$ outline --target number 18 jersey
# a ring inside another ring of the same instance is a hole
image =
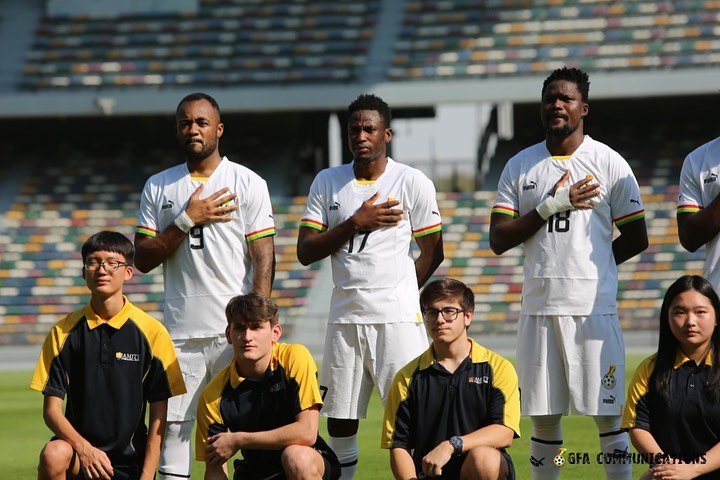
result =
[[[616,304],[618,273],[612,250],[613,224],[619,225],[644,218],[644,210],[637,182],[627,162],[615,151],[585,135],[583,142],[571,156],[553,157],[547,149],[544,141],[522,151],[508,161],[501,175],[496,200],[492,212],[518,217],[526,214],[547,198],[556,183],[568,169],[571,176],[564,185],[568,187],[589,175],[593,177],[592,183],[600,183],[600,200],[592,209],[561,212],[550,217],[545,225],[524,242],[525,255],[522,312],[528,315],[570,315],[617,314]]]
[[[389,159],[384,172],[376,181],[356,181],[352,163],[323,170],[315,178],[309,192],[306,211],[300,225],[323,232],[345,221],[356,212],[364,201],[379,193],[376,203],[382,203],[390,199],[396,199],[401,203],[394,208],[404,210],[403,219],[397,226],[381,228],[367,232],[359,231],[336,252],[331,255],[332,272],[334,285],[329,314],[330,323],[375,323],[420,322],[419,295],[411,243],[414,238],[441,231],[441,219],[432,181],[418,170]]]

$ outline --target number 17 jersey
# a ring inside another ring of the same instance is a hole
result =
[[[501,175],[496,201],[491,212],[519,217],[531,211],[547,198],[556,183],[566,171],[570,170],[570,177],[563,186],[569,187],[591,174],[591,182],[600,184],[599,202],[591,209],[560,212],[550,217],[546,224],[524,242],[524,279],[522,297],[522,313],[528,315],[570,315],[617,314],[616,304],[618,273],[612,249],[613,235],[613,223],[620,225],[644,218],[644,210],[637,182],[628,163],[614,150],[586,135],[577,150],[570,156],[552,156],[543,141],[522,151],[508,161]]]
[[[400,204],[394,208],[404,210],[402,221],[396,226],[358,232],[336,252],[331,255],[332,271],[334,285],[329,314],[329,323],[376,323],[421,322],[417,280],[411,245],[414,238],[441,231],[441,219],[432,181],[417,169],[396,162],[389,158],[386,169],[376,181],[363,181],[355,179],[353,163],[323,170],[315,178],[309,192],[306,211],[299,225],[324,232],[347,220],[359,209],[362,203],[378,193],[377,205],[391,199],[399,200]]]

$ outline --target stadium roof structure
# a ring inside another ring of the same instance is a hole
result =
[[[331,84],[279,86],[210,87],[205,88],[201,85],[190,85],[186,88],[157,88],[87,89],[64,91],[11,92],[0,95],[0,118],[118,115],[147,115],[168,114],[176,105],[179,98],[193,91],[204,91],[218,98],[226,113],[300,111],[331,111],[344,109],[349,100],[361,93],[374,93],[386,99],[395,109],[426,107],[444,103],[470,103],[497,102],[530,103],[538,100],[544,75],[468,80],[445,80],[377,83],[369,84]],[[664,71],[591,72],[591,100],[711,94],[720,91],[720,69],[684,69]]]

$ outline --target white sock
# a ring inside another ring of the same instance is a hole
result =
[[[158,464],[157,480],[177,480],[190,478],[192,466],[192,444],[191,439],[194,420],[182,422],[167,422],[163,444]]]
[[[530,440],[530,457],[532,480],[554,480],[558,479],[561,468],[557,467],[553,461],[554,457],[558,455],[559,451],[563,444],[561,422],[561,415],[549,415],[545,416],[532,416],[532,437]]]
[[[342,474],[339,480],[352,480],[357,468],[359,453],[359,448],[357,440],[357,434],[347,437],[337,437],[329,436],[328,441],[329,445],[337,456],[342,469]]]
[[[630,448],[628,434],[620,429],[621,421],[621,416],[594,416],[593,418],[598,428],[600,439],[600,447],[603,454],[603,464],[605,471],[607,480],[630,480],[632,477],[632,465],[630,455]]]

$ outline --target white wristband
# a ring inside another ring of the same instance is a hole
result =
[[[174,224],[181,230],[185,233],[189,232],[191,228],[195,226],[195,224],[187,214],[184,210],[180,215],[178,215],[174,221]]]
[[[573,209],[572,205],[569,198],[570,187],[560,187],[556,189],[554,196],[549,196],[536,207],[538,214],[545,220],[557,213]]]

